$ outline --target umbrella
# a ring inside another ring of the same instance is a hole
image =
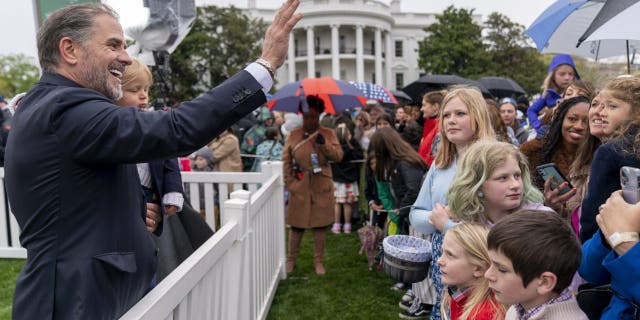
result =
[[[516,82],[510,78],[502,77],[483,77],[477,80],[483,85],[490,91],[492,95],[498,98],[518,96],[526,94],[525,90]]]
[[[357,232],[360,239],[362,245],[359,254],[365,252],[368,260],[368,264],[370,271],[375,261],[376,250],[380,242],[384,237],[384,232],[377,226],[373,225],[373,210],[370,210],[370,218],[368,224],[360,228]]]
[[[399,99],[403,99],[407,101],[412,101],[412,98],[403,91],[401,90],[392,90],[391,92],[394,96],[395,98]]]
[[[325,104],[325,112],[331,114],[335,114],[348,109],[364,106],[367,100],[362,91],[346,81],[337,80],[327,77],[320,78],[308,78],[285,85],[273,94],[272,100],[268,101],[266,105],[272,110],[291,112],[298,113],[301,103],[301,96],[305,96],[315,95],[322,99]]]
[[[422,101],[422,96],[427,92],[444,89],[452,85],[468,85],[478,87],[485,97],[491,97],[491,93],[483,85],[476,81],[455,75],[446,75],[437,74],[433,75],[428,75],[424,76],[404,87],[402,90],[410,96],[411,96],[413,101]]]
[[[577,47],[578,40],[592,23],[605,4],[605,0],[557,0],[541,14],[536,19],[525,32],[534,42],[540,53],[561,53],[581,56],[596,60],[607,57],[624,55],[627,51],[627,43],[623,40],[607,40],[589,41]],[[640,41],[632,41],[630,45],[640,47]]]
[[[627,48],[627,71],[630,72],[629,49],[629,39],[640,40],[640,34],[639,29],[628,27],[635,24],[637,18],[640,14],[640,0],[618,0],[616,1],[607,1],[593,20],[591,24],[584,33],[578,40],[578,47],[584,41],[621,40],[625,41]]]
[[[348,81],[353,85],[362,91],[365,97],[369,99],[373,99],[377,100],[382,103],[386,103],[397,104],[398,102],[392,93],[384,87],[380,85],[367,82],[360,82]]]

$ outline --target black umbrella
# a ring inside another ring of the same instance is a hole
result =
[[[401,89],[410,96],[415,101],[422,101],[422,96],[427,92],[445,89],[453,85],[465,85],[478,87],[482,93],[484,97],[492,97],[491,93],[482,84],[477,81],[454,75],[442,75],[437,74],[433,75],[427,75],[422,77]]]
[[[397,100],[398,99],[403,99],[407,101],[407,102],[412,101],[412,98],[403,91],[401,90],[391,90],[391,92]]]
[[[477,80],[483,85],[490,91],[492,95],[498,98],[509,97],[513,97],[522,95],[526,94],[525,90],[516,82],[510,78],[502,77],[483,77]]]

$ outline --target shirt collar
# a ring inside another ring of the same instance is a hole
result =
[[[545,306],[569,300],[571,298],[571,294],[568,289],[564,291],[557,297],[547,302],[533,308],[527,311],[519,304],[515,305],[515,308],[518,314],[520,320],[527,320],[542,310]]]

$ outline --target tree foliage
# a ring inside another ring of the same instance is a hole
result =
[[[483,74],[487,61],[485,53],[486,47],[482,40],[482,27],[473,22],[473,10],[459,9],[450,6],[441,14],[436,16],[437,22],[423,29],[429,34],[419,45],[420,54],[419,65],[429,73],[436,74],[454,74],[465,77],[474,78]]]
[[[215,86],[245,67],[247,62],[258,58],[261,48],[261,42],[267,26],[262,20],[251,19],[235,7],[225,7],[207,6],[198,8],[198,14],[193,27],[188,35],[172,54],[170,58],[170,96],[179,101],[192,99],[203,92]]]
[[[6,55],[0,56],[0,94],[8,98],[12,97],[19,93],[27,91],[30,87],[38,81],[40,74],[39,68],[33,64],[31,59],[22,54],[18,54],[16,55]]]
[[[473,21],[473,10],[458,9],[450,6],[442,14],[436,15],[437,22],[425,28],[427,35],[419,44],[419,64],[427,73],[436,74],[453,74],[473,79],[485,76],[501,76],[511,78],[517,82],[531,95],[538,93],[541,85],[546,75],[546,65],[540,54],[532,47],[524,33],[524,26],[511,21],[508,17],[496,12],[489,15],[486,21],[482,26]]]
[[[536,50],[528,45],[527,37],[524,33],[524,26],[517,23],[513,22],[507,17],[499,13],[495,12],[490,14],[484,25],[486,34],[484,39],[487,46],[487,52],[491,62],[487,71],[492,73],[488,75],[508,77],[514,80],[522,86],[528,93],[533,94],[538,93],[547,72],[546,65]]]

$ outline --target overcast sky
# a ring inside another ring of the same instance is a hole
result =
[[[531,1],[501,0],[402,0],[401,11],[414,12],[420,12],[439,13],[449,5],[470,9],[475,7],[475,12],[485,17],[492,12],[496,11],[504,14],[514,21],[524,25],[525,27],[529,26],[542,11],[555,0],[535,0]],[[0,0],[0,10],[3,14],[0,20],[0,30],[2,30],[0,40],[0,55],[22,53],[36,58],[37,54],[35,39],[35,31],[34,12],[31,0]],[[102,0],[114,7],[121,14],[121,22],[125,27],[141,23],[141,17],[146,15],[145,10],[142,5],[143,0]],[[222,6],[232,4],[238,7],[247,7],[247,0],[196,0],[196,4],[213,4]],[[275,8],[281,4],[283,0],[256,0],[260,7]],[[381,0],[388,4],[390,1]]]

